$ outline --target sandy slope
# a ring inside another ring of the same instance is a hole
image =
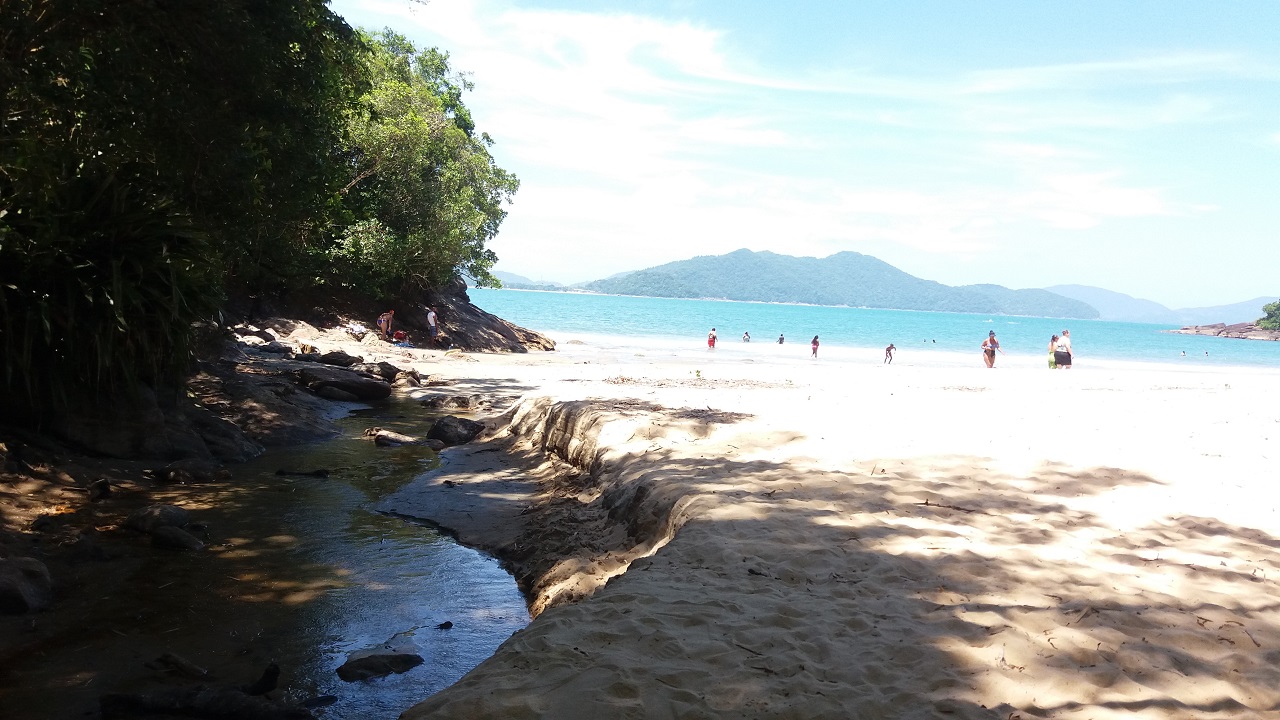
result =
[[[1273,468],[1280,443],[1280,371],[1112,364],[1050,373],[1036,358],[1015,358],[988,372],[975,357],[935,355],[899,359],[892,368],[857,351],[810,362],[806,348],[733,348],[733,352],[648,347],[639,341],[589,338],[552,354],[471,357],[478,362],[435,363],[430,370],[482,388],[504,383],[527,392],[495,441],[455,456],[448,473],[425,479],[390,502],[398,512],[433,517],[513,560],[540,616],[462,681],[406,713],[405,717],[725,718],[960,717],[1259,717],[1280,712],[1280,531]],[[515,469],[493,462],[501,453]]]

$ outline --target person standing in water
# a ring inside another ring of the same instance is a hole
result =
[[[1002,354],[1004,354],[996,337],[994,330],[992,330],[982,344],[983,356],[987,368],[994,368],[996,353],[998,351]]]
[[[709,349],[714,350],[716,345],[717,336],[715,327],[713,327],[708,334],[707,339],[707,344]]]
[[[1055,362],[1058,368],[1071,370],[1073,353],[1069,330],[1064,329],[1061,334],[1056,343],[1054,355]]]
[[[749,332],[744,332],[742,339],[743,342],[750,342],[751,338]]]
[[[1057,369],[1058,366],[1056,360],[1056,349],[1059,338],[1056,334],[1051,336],[1051,339],[1048,346],[1048,364],[1050,369]]]
[[[819,344],[819,338],[816,334],[811,342],[811,346],[812,350],[811,357],[816,358],[818,353]]]
[[[784,338],[783,334],[780,334],[778,339],[776,343],[780,345],[784,344]]]
[[[893,360],[893,355],[896,348],[892,343],[885,348],[885,356],[883,364],[891,364]]]

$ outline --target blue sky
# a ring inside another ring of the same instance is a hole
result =
[[[1280,292],[1280,48],[1280,2],[887,2],[663,1],[344,0],[331,5],[354,26],[394,28],[422,46],[439,46],[476,86],[466,99],[479,128],[495,138],[494,155],[523,182],[493,248],[500,258],[497,268],[534,278],[574,283],[690,257],[748,249],[817,257],[849,249],[874,256],[917,276],[954,285],[987,282],[1018,288],[1070,283],[1094,285],[1178,307],[1224,304]]]

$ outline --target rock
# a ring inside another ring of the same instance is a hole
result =
[[[272,341],[258,348],[263,352],[275,354],[285,354],[291,352],[291,348],[277,341]]]
[[[257,681],[240,689],[248,695],[263,695],[276,689],[280,673],[280,669],[277,663],[272,662],[265,669]]]
[[[464,444],[471,441],[485,429],[484,424],[473,420],[451,416],[444,416],[436,420],[428,434],[427,438],[442,441],[446,446]]]
[[[334,387],[353,396],[362,401],[383,399],[391,395],[391,386],[384,381],[367,378],[351,371],[321,366],[303,367],[295,372],[301,383],[313,392],[319,394],[323,387]]]
[[[316,362],[326,365],[345,367],[349,367],[357,363],[362,362],[362,358],[350,355],[342,350],[336,350],[322,354],[315,358]]]
[[[394,446],[406,444],[416,444],[422,441],[420,438],[414,437],[377,427],[374,427],[364,430],[364,436],[373,438],[376,445],[383,446]]]
[[[317,395],[329,400],[345,402],[359,402],[359,397],[354,394],[330,385],[325,385],[316,390]]]
[[[159,548],[178,550],[188,550],[197,551],[203,549],[204,545],[201,541],[181,528],[172,526],[162,526],[154,529],[151,533],[152,545]]]
[[[140,509],[130,514],[125,521],[126,526],[145,533],[153,533],[157,528],[166,527],[185,527],[189,521],[189,514],[187,510],[176,505],[157,504]]]
[[[438,452],[448,446],[441,440],[433,438],[429,438],[422,443],[432,450]]]
[[[482,351],[523,353],[532,350],[555,350],[555,342],[536,332],[517,326],[480,309],[471,303],[463,280],[455,278],[450,284],[427,295],[423,306],[398,310],[396,319],[399,325],[420,331],[417,337],[423,338],[422,347],[441,349],[455,347],[469,351]],[[434,345],[426,341],[426,306],[434,306],[438,314],[440,334]]]
[[[394,380],[391,387],[400,388],[414,388],[421,387],[421,381],[412,375],[405,373],[400,373]]]
[[[9,614],[19,614],[46,609],[52,604],[52,583],[50,574],[46,566],[36,559],[24,557],[0,558],[0,613]]]
[[[452,408],[457,409],[476,409],[490,404],[488,400],[479,395],[453,395],[435,394],[423,398],[420,403],[423,407],[434,409]]]
[[[310,720],[315,716],[304,707],[277,703],[263,697],[249,695],[235,689],[201,687],[159,690],[143,694],[108,694],[101,697],[99,703],[103,719],[125,718],[129,719],[141,716],[157,715],[208,718],[234,718],[238,720]]]
[[[1177,334],[1204,335],[1240,339],[1275,341],[1280,341],[1280,331],[1275,331],[1263,329],[1252,323],[1238,323],[1230,325],[1223,323],[1216,323],[1208,325],[1188,326],[1170,332]]]
[[[371,654],[358,657],[351,657],[335,671],[342,680],[349,682],[364,680],[380,677],[393,673],[403,673],[424,662],[423,658],[419,654],[388,652],[384,654]]]
[[[172,462],[165,466],[164,472],[175,473],[182,473],[191,480],[203,482],[208,482],[218,478],[223,469],[219,464],[210,460],[190,458]]]
[[[388,382],[394,381],[403,371],[399,368],[384,361],[377,363],[361,363],[353,365],[348,368],[356,372],[362,373],[382,379]]]
[[[111,489],[110,480],[103,478],[90,483],[87,488],[88,497],[91,502],[100,500],[109,497],[111,493]]]

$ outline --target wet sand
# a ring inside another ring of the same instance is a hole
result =
[[[1280,712],[1280,526],[1272,484],[1280,430],[1280,370],[1080,362],[1072,371],[1049,371],[1042,358],[1001,357],[996,370],[986,370],[978,357],[900,352],[892,367],[881,364],[881,353],[828,349],[814,362],[805,347],[656,347],[642,339],[560,338],[559,352],[512,356],[424,354],[422,368],[463,388],[515,387],[526,394],[485,443],[453,454],[449,472],[424,478],[388,501],[399,512],[437,518],[467,541],[507,558],[530,597],[536,619],[462,680],[406,713],[404,717],[690,718],[703,717],[1246,718]]]

